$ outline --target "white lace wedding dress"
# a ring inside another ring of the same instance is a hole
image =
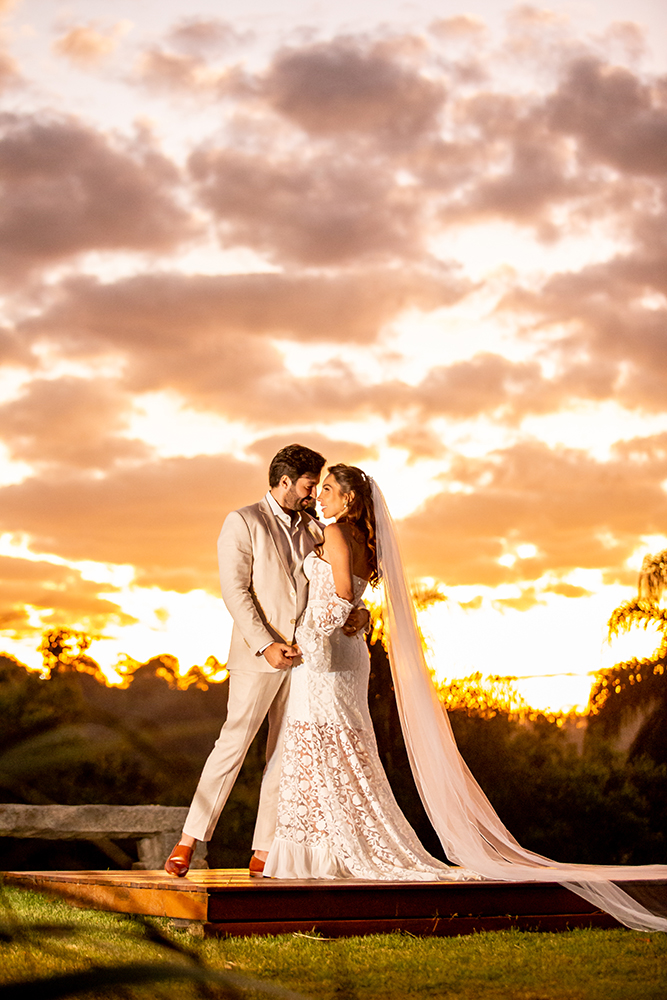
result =
[[[281,878],[326,879],[343,878],[416,881],[469,879],[477,877],[464,869],[447,866],[426,852],[396,803],[379,758],[368,705],[369,653],[362,633],[348,638],[341,628],[353,605],[336,596],[330,565],[312,552],[303,565],[309,580],[309,603],[295,637],[303,653],[303,663],[292,669],[290,696],[286,715],[276,835],[264,869],[265,876]],[[354,577],[354,601],[358,601],[366,588],[366,580]]]

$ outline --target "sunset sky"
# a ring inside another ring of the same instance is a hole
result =
[[[109,671],[124,652],[137,660],[172,652],[184,669],[213,655],[225,661],[231,624],[219,596],[215,543],[225,513],[264,494],[268,459],[286,442],[299,441],[375,475],[397,519],[410,576],[436,583],[447,600],[422,617],[438,675],[512,674],[525,698],[538,707],[585,705],[593,671],[629,653],[647,654],[655,643],[642,634],[610,651],[602,645],[608,613],[634,592],[642,556],[667,547],[667,11],[664,0],[596,0],[515,5],[494,0],[338,3],[267,0],[0,0],[0,180],[4,191],[0,211],[0,474],[1,648],[37,668],[42,630],[63,623],[95,634],[91,654]]]

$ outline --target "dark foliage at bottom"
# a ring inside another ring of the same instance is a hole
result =
[[[204,762],[226,716],[226,683],[182,690],[169,683],[158,659],[142,666],[126,689],[108,688],[88,672],[56,671],[45,681],[9,657],[0,657],[0,802],[80,804],[84,803],[188,805]],[[449,715],[462,755],[511,833],[526,847],[557,860],[586,863],[667,863],[667,766],[644,756],[625,757],[612,751],[595,729],[580,755],[559,728],[545,719],[521,725],[501,712],[487,720],[457,710]],[[370,707],[381,757],[396,798],[427,850],[442,859],[442,848],[423,809],[413,781],[400,728],[386,652],[379,641],[371,645]],[[266,730],[263,726],[251,748],[208,850],[211,867],[245,867],[249,857],[263,765]],[[0,867],[6,870],[107,868],[115,865],[89,845],[75,842],[16,842],[0,838]],[[135,846],[125,843],[122,849],[133,858]]]

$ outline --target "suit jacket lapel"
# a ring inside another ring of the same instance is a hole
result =
[[[275,517],[267,501],[263,498],[258,504],[269,534],[274,544],[277,555],[291,585],[294,585],[295,582],[286,559],[279,535],[280,528],[276,523]]]

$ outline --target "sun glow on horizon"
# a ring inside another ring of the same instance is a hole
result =
[[[533,605],[524,611],[501,604],[519,592],[513,584],[491,589],[477,586],[446,588],[429,578],[423,584],[437,587],[446,599],[417,613],[427,644],[429,661],[440,683],[477,674],[508,679],[532,709],[548,712],[584,712],[595,673],[627,658],[649,656],[658,645],[659,634],[653,629],[635,629],[607,644],[604,629],[611,610],[629,595],[626,588],[608,585],[586,598],[573,599],[538,588]],[[210,656],[225,664],[232,622],[220,598],[203,590],[182,593],[133,585],[132,568],[82,562],[73,565],[89,579],[112,584],[119,589],[112,595],[126,614],[136,617],[136,624],[114,625],[109,622],[101,634],[85,620],[62,622],[93,636],[89,652],[112,685],[122,680],[115,668],[127,658],[140,663],[166,654],[177,658],[182,676],[194,666],[202,667]],[[42,631],[54,625],[50,613],[31,608],[29,634],[5,633],[4,651],[15,656],[33,670],[42,670],[42,658],[37,649]],[[37,554],[27,547],[27,539],[0,537],[0,555],[69,565],[64,559]],[[597,574],[581,570],[568,579],[590,585]],[[534,554],[532,543],[518,545],[528,559]],[[372,602],[374,594],[365,595]]]

